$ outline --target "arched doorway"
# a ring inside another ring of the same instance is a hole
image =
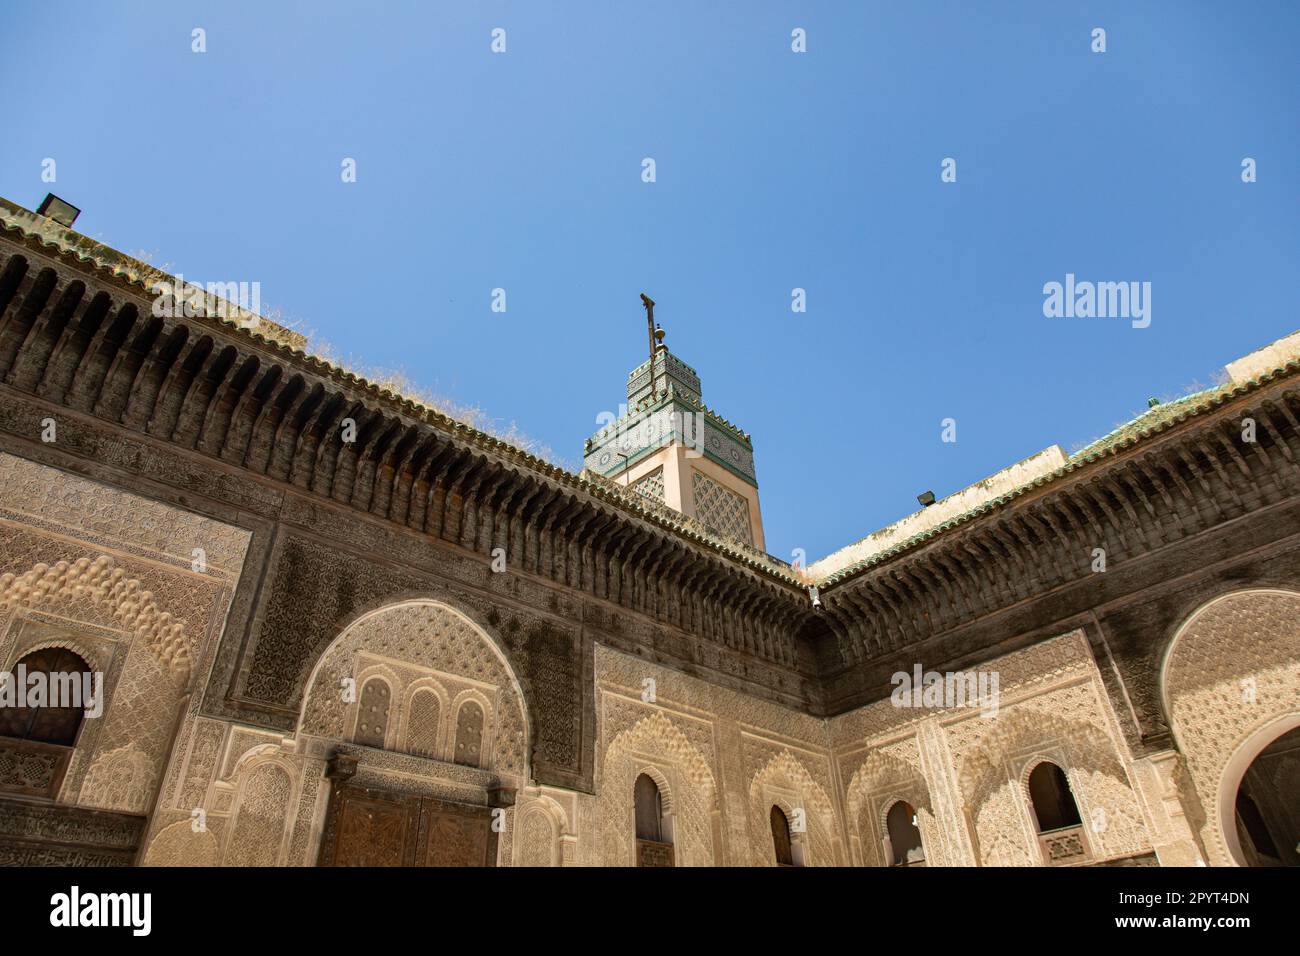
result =
[[[770,809],[769,818],[773,841],[775,859],[777,866],[788,866],[792,867],[797,866],[789,821],[783,809],[774,804]]]
[[[1225,841],[1233,862],[1245,866],[1271,867],[1300,866],[1300,718],[1290,718],[1274,722],[1258,731],[1236,752],[1226,768],[1220,794],[1218,810],[1222,817]]]
[[[79,699],[85,686],[84,675],[91,675],[91,667],[77,654],[63,647],[49,647],[27,654],[16,665],[15,672],[29,683],[39,674],[44,691],[38,703],[28,703],[25,699],[22,706],[0,707],[0,736],[66,747],[74,746],[85,715],[86,706],[91,702],[65,700],[59,691],[71,688]]]
[[[1296,783],[1287,781],[1288,768],[1293,768],[1289,732],[1300,726],[1300,706],[1295,675],[1300,659],[1300,594],[1274,587],[1227,592],[1192,612],[1172,637],[1162,666],[1161,685],[1164,707],[1201,811],[1200,843],[1210,865],[1281,865],[1289,850],[1294,860],[1295,836],[1275,812],[1266,809],[1274,792],[1295,794]]]

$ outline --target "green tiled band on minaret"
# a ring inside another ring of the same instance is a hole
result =
[[[753,448],[750,436],[703,404],[701,383],[698,373],[661,343],[655,345],[653,362],[648,358],[627,374],[627,404],[584,444],[584,467],[701,521],[722,536],[752,547],[764,547]]]
[[[629,373],[627,385],[628,403],[620,411],[620,417],[588,438],[584,450],[584,467],[607,477],[619,477],[624,469],[669,444],[676,442],[697,448],[707,458],[756,488],[757,484],[751,437],[702,404],[700,381],[696,371],[671,353],[666,346],[658,346],[655,363],[654,392],[651,391],[649,359]]]

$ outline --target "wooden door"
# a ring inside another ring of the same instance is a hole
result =
[[[491,812],[488,808],[449,803],[431,798],[423,798],[420,802],[420,827],[415,866],[439,867],[484,866],[494,865],[495,843],[491,829]]]
[[[398,866],[443,867],[495,865],[497,842],[491,828],[492,810],[487,807],[457,804],[434,799],[346,785],[336,787],[331,797],[319,860],[321,866]]]
[[[320,864],[326,866],[413,866],[419,823],[419,806],[417,798],[354,787],[339,787],[332,795],[322,847]]]

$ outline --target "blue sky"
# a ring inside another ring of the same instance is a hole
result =
[[[1209,383],[1221,365],[1300,327],[1295,295],[1300,246],[1299,3],[1270,3],[540,3],[84,3],[8,1],[0,18],[4,135],[0,139],[0,194],[33,208],[49,189],[84,209],[77,229],[199,281],[260,281],[263,299],[360,364],[400,368],[431,391],[486,410],[576,462],[600,412],[618,410],[627,371],[644,358],[643,290],[653,296],[671,348],[701,373],[706,403],[753,435],[769,551],[787,560],[795,547],[815,559],[913,511],[921,490],[943,496],[1056,442],[1071,451],[1163,398]],[[1042,287],[1069,274],[1096,281],[1151,281],[1151,327],[1135,330],[1125,319],[1045,318]],[[957,159],[957,183],[940,182],[940,161]],[[342,158],[357,159],[357,183],[341,182]],[[1241,182],[1242,158],[1257,160],[1258,182]],[[939,440],[944,417],[958,420],[956,443]],[[192,28],[206,29],[207,53],[191,52]],[[489,310],[494,287],[506,289],[507,313]],[[790,311],[794,287],[807,289],[807,312]],[[793,28],[807,30],[807,53],[791,52]],[[1106,53],[1090,51],[1093,27],[1106,29]],[[40,181],[44,158],[57,160],[56,184]],[[506,29],[506,53],[489,51],[495,27]],[[641,182],[643,158],[655,159],[657,182]]]

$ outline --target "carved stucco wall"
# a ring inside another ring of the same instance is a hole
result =
[[[368,613],[346,627],[326,651],[310,679],[297,735],[287,737],[229,722],[199,717],[186,721],[143,860],[148,865],[166,865],[187,854],[232,865],[312,865],[316,862],[328,799],[327,758],[337,752],[358,757],[355,784],[484,806],[491,786],[521,787],[527,779],[528,727],[518,683],[492,639],[457,611],[435,601],[409,600]],[[382,748],[354,744],[363,687],[368,678],[379,674],[387,682],[393,696]],[[453,763],[457,711],[467,701],[483,707],[483,756],[476,767]],[[412,701],[419,692],[434,692],[441,706],[414,715],[438,713],[438,725],[414,736],[434,742],[435,756],[410,752]],[[515,841],[503,839],[499,851],[508,861]],[[538,820],[525,819],[531,833],[541,832]],[[201,816],[201,830],[192,823]],[[510,811],[507,826],[517,817]]]
[[[639,773],[648,772],[660,785],[666,813],[672,815],[677,865],[775,865],[769,817],[771,807],[779,804],[789,817],[800,809],[807,829],[794,837],[805,845],[807,865],[830,865],[845,861],[824,721],[598,646],[596,650],[597,710],[597,796],[577,798],[579,824],[573,862],[629,866],[634,860],[633,784]],[[655,699],[645,700],[652,685]]]
[[[1045,758],[1065,769],[1087,830],[1085,837],[1092,861],[1143,857],[1153,851],[1145,800],[1132,781],[1133,766],[1083,634],[1075,632],[983,664],[999,674],[1000,706],[995,714],[973,709],[898,708],[887,699],[827,722],[789,711],[599,646],[596,651],[598,722],[597,792],[594,796],[550,789],[522,792],[515,818],[529,822],[517,832],[514,862],[541,866],[544,861],[596,865],[631,865],[634,860],[633,780],[644,771],[658,781],[673,822],[678,865],[774,865],[769,819],[771,806],[802,817],[806,829],[793,835],[808,865],[884,865],[885,818],[897,799],[915,806],[928,865],[1041,865],[1042,859],[1026,783],[1029,769]]]
[[[105,702],[102,716],[85,720],[59,794],[59,802],[144,814],[152,807],[183,702],[192,694],[219,637],[250,539],[246,531],[6,454],[0,454],[0,666],[8,670],[30,651],[51,646],[68,647],[104,676]]]
[[[884,815],[897,798],[915,805],[929,864],[1036,865],[1040,859],[1023,776],[1037,759],[1053,759],[1066,770],[1085,822],[1102,821],[1087,834],[1094,860],[1149,853],[1151,844],[1107,699],[1082,635],[1072,634],[988,663],[1001,677],[1002,702],[996,718],[975,711],[911,711],[883,701],[831,722],[821,721],[598,646],[596,668],[599,732],[596,795],[524,784],[501,841],[500,863],[520,865],[630,865],[634,860],[633,780],[644,771],[659,781],[673,825],[678,865],[773,865],[774,859],[768,816],[773,805],[806,824],[795,836],[807,865],[883,864]],[[494,654],[464,656],[465,642],[457,660],[439,658],[429,642],[402,642],[431,628],[461,626],[453,612],[439,606],[414,604],[388,610],[349,629],[325,656],[311,687],[298,740],[274,741],[273,735],[200,720],[180,791],[195,794],[191,776],[206,781],[209,828],[220,834],[249,806],[254,821],[220,844],[223,863],[270,863],[273,845],[278,863],[310,863],[314,859],[324,807],[323,767],[330,739],[346,740],[349,709],[335,689],[344,677],[374,670],[376,658],[386,658],[392,671],[417,665],[445,674],[465,671],[492,687],[511,687]],[[362,759],[358,777],[368,784],[472,801],[489,780],[480,770],[424,760],[410,755],[352,747]],[[184,841],[207,858],[213,842],[176,827],[189,813],[176,802],[156,823],[158,860]],[[261,746],[264,761],[277,756],[285,773],[251,773],[259,765],[247,756]],[[274,834],[261,832],[270,806],[284,807],[284,826]],[[417,645],[423,649],[414,661],[401,659]]]
[[[1180,758],[1131,760],[1083,635],[1073,633],[988,662],[979,669],[998,672],[1002,697],[996,717],[969,710],[906,709],[884,700],[826,723],[603,648],[597,647],[598,750],[596,795],[524,785],[501,838],[500,863],[526,866],[628,864],[633,861],[632,781],[643,771],[659,780],[674,821],[679,864],[771,865],[773,857],[767,814],[772,805],[804,812],[808,830],[796,836],[810,865],[850,862],[882,866],[885,813],[898,798],[915,806],[929,865],[1039,865],[1041,861],[1025,780],[1033,764],[1048,758],[1064,768],[1080,811],[1092,860],[1136,858],[1160,847],[1163,861],[1195,861],[1195,850],[1173,833],[1186,804],[1174,792]],[[1194,776],[1210,780],[1239,739],[1294,705],[1295,619],[1300,597],[1275,596],[1197,616],[1181,633],[1167,671],[1172,714]],[[278,861],[312,863],[324,808],[324,749],[311,747],[312,735],[270,746],[295,768],[281,776],[240,757],[270,735],[199,720],[187,766],[226,768],[213,796],[216,809],[253,808],[252,822],[219,854],[217,836],[192,833],[188,815],[161,818],[148,862],[221,859],[228,863],[270,861],[267,845],[279,845]],[[471,768],[439,767],[468,775],[460,781],[441,779],[413,756],[361,749],[363,778],[377,786],[404,785],[453,799],[468,800],[486,784]],[[394,650],[377,625],[365,640],[340,643],[358,667]],[[308,725],[332,733],[347,726],[347,708],[335,706],[332,692]],[[491,659],[475,664],[421,658],[420,666],[466,670],[495,687]],[[286,808],[279,844],[257,828],[273,806]],[[1256,679],[1259,710],[1239,709],[1243,674]],[[319,684],[328,689],[348,668],[323,664]],[[219,835],[230,821],[219,812],[208,824]],[[1245,635],[1255,634],[1256,650],[1240,655]],[[649,679],[654,681],[655,701],[642,700]],[[396,628],[419,633],[428,621]]]
[[[916,735],[881,745],[856,769],[848,782],[845,805],[853,859],[858,865],[883,866],[891,864],[884,854],[887,814],[895,803],[901,800],[913,806],[928,865],[960,862],[963,857],[950,851],[948,835],[937,819],[925,778],[920,769],[920,746]]]
[[[986,713],[976,708],[905,708],[884,700],[831,720],[831,734],[841,779],[846,781],[846,821],[855,860],[868,865],[884,865],[885,814],[899,798],[916,807],[928,865],[1040,865],[1042,859],[1026,783],[1030,769],[1044,759],[1057,763],[1066,773],[1086,829],[1085,836],[1093,861],[1147,855],[1152,849],[1144,806],[1131,778],[1131,760],[1082,632],[1075,632],[981,664],[976,670],[999,675],[1000,707]]]
[[[360,701],[346,702],[342,693],[344,678],[352,678],[358,697],[368,675],[387,673],[393,696],[392,728],[385,749],[405,749],[405,741],[399,737],[413,691],[425,686],[441,695],[439,740],[443,758],[451,760],[457,717],[466,701],[478,702],[488,716],[483,733],[485,764],[517,788],[524,782],[528,737],[522,691],[500,652],[481,630],[461,614],[446,605],[431,601],[409,601],[367,614],[347,628],[322,657],[308,686],[299,734],[333,740],[350,739]]]
[[[346,513],[317,511],[291,499],[285,502],[284,521],[346,529],[346,547],[328,539],[281,530],[275,535],[257,605],[257,622],[240,641],[225,643],[205,698],[204,712],[232,717],[247,710],[246,722],[293,732],[306,689],[324,652],[337,638],[342,625],[365,613],[413,597],[437,599],[491,632],[493,641],[502,648],[528,700],[532,751],[529,764],[549,783],[582,785],[590,781],[591,753],[583,733],[592,688],[582,680],[590,665],[583,660],[579,628],[553,616],[535,614],[518,606],[498,605],[479,588],[484,575],[496,579],[485,563],[450,558],[437,549],[414,545],[411,535],[380,535],[371,523],[350,520]],[[520,603],[543,608],[556,599],[555,593],[525,578],[510,577],[509,590]],[[577,610],[565,595],[562,609],[567,613]]]
[[[1200,803],[1192,822],[1212,865],[1232,865],[1241,861],[1228,848],[1235,835],[1227,832],[1238,785],[1251,759],[1274,739],[1300,723],[1300,594],[1282,590],[1245,590],[1221,596],[1193,613],[1176,632],[1166,656],[1162,677],[1162,690],[1173,733]]]
[[[219,720],[189,715],[184,723],[144,848],[143,865],[309,865],[314,863],[325,806],[325,759],[304,752],[293,739]]]
[[[598,863],[597,804],[594,795],[559,788],[530,786],[519,792],[505,836],[510,837],[510,848],[503,847],[500,857],[500,864],[532,867],[543,866],[593,865]]]
[[[808,864],[883,864],[884,815],[897,799],[914,805],[930,864],[1036,864],[1040,860],[1024,780],[1033,763],[1048,758],[1064,768],[1078,802],[1093,859],[1119,859],[1156,851],[1168,862],[1233,862],[1218,805],[1259,734],[1299,715],[1300,595],[1277,590],[1229,594],[1194,613],[1173,639],[1163,675],[1165,703],[1180,751],[1131,759],[1082,634],[1065,635],[982,665],[1001,674],[1000,714],[899,709],[884,700],[826,722],[600,647],[596,648],[597,730],[595,795],[533,784],[527,770],[529,730],[521,689],[491,638],[452,608],[429,601],[390,606],[360,618],[331,643],[314,670],[295,737],[199,716],[203,682],[242,567],[249,532],[7,455],[0,455],[0,664],[42,647],[67,646],[104,673],[108,701],[103,719],[86,723],[59,797],[64,802],[145,814],[163,783],[144,858],[151,863],[313,863],[326,804],[325,759],[334,748],[360,755],[359,782],[475,803],[498,777],[521,789],[500,842],[501,862],[528,865],[631,863],[633,854],[631,784],[640,771],[655,774],[672,809],[680,863],[746,865],[774,862],[767,816],[772,805],[803,813],[808,829],[797,836]],[[356,704],[345,704],[336,689],[343,676],[362,677],[368,669],[389,674],[395,695],[384,751],[354,745]],[[470,698],[484,706],[483,757],[477,768],[452,764],[458,706]],[[642,700],[646,678],[655,680],[656,700]],[[191,565],[200,547],[207,564],[199,572]],[[188,700],[173,746],[177,713]]]

